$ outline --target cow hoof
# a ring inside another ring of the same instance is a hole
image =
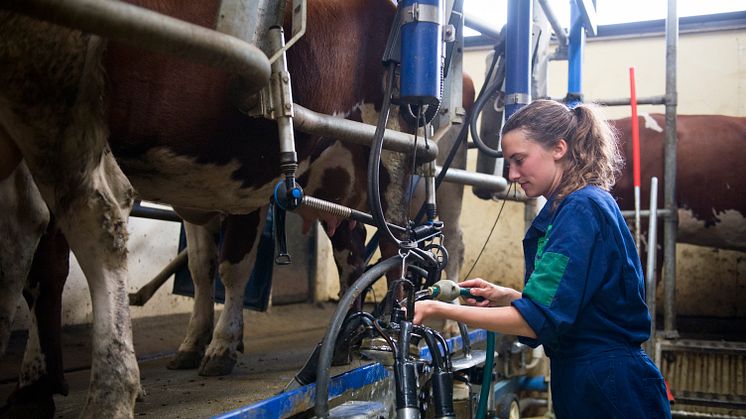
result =
[[[172,360],[168,363],[167,368],[172,370],[187,369],[195,369],[199,367],[202,360],[202,354],[198,352],[194,351],[179,351]]]
[[[232,371],[236,363],[236,358],[231,356],[227,353],[219,356],[204,358],[200,367],[199,375],[204,376],[222,376],[229,375]]]

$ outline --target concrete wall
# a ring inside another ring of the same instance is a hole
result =
[[[720,114],[746,117],[746,30],[728,30],[713,32],[682,34],[679,41],[678,60],[678,113],[683,114]],[[727,317],[745,317],[746,313],[742,303],[746,300],[746,253],[684,245],[677,245],[677,306],[679,314],[687,315]],[[652,36],[610,40],[590,41],[587,46],[583,72],[583,90],[587,100],[629,97],[628,68],[635,65],[638,97],[661,95],[665,93],[665,42],[663,36]],[[489,257],[479,263],[472,276],[481,276],[509,284],[516,284],[515,278],[522,270],[518,237],[523,227],[521,205],[507,203],[510,209],[498,225],[502,224],[501,234],[488,242],[488,248],[502,248],[496,253],[488,253]],[[467,259],[471,261],[483,244],[484,233],[499,208],[495,203],[476,202],[467,189],[464,213],[467,232]],[[551,62],[549,70],[549,95],[556,98],[563,97],[567,90],[567,62]],[[484,73],[486,51],[467,51],[465,59],[465,71],[478,76]],[[630,108],[625,106],[605,109],[609,119],[629,116]],[[664,113],[663,106],[639,106],[639,112]],[[481,220],[478,225],[471,224],[476,220]],[[504,246],[516,246],[509,250]]]

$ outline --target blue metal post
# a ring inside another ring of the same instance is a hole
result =
[[[506,79],[505,118],[508,118],[519,109],[531,101],[530,89],[531,49],[532,1],[526,0],[508,0],[508,17],[506,39]]]
[[[585,40],[584,22],[580,8],[575,0],[570,0],[571,6],[570,11],[571,21],[568,52],[568,83],[567,106],[572,107],[582,102],[582,67],[584,54]]]

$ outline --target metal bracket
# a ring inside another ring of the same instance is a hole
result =
[[[504,105],[519,104],[526,104],[530,103],[530,95],[523,93],[514,93],[505,96],[504,101]]]
[[[429,22],[437,24],[441,24],[442,20],[442,12],[440,7],[434,5],[426,4],[414,3],[411,7],[407,8],[402,16],[402,25],[414,22]]]
[[[287,42],[283,48],[275,52],[269,59],[270,64],[277,60],[281,55],[291,47],[305,34],[307,26],[307,0],[293,0],[293,8],[292,35],[291,39]]]

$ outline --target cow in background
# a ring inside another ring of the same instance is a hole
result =
[[[208,213],[244,215],[239,226],[242,241],[248,240],[249,256],[237,260],[226,254],[222,272],[252,264],[266,200],[280,176],[276,127],[272,121],[255,120],[240,114],[229,100],[230,76],[221,71],[184,61],[111,43],[104,55],[105,43],[97,37],[1,11],[0,18],[0,122],[3,134],[17,146],[41,195],[53,214],[87,276],[94,308],[92,380],[83,416],[130,417],[139,387],[139,375],[133,349],[126,291],[126,220],[136,192],[143,198],[190,209],[191,221],[206,221]],[[322,113],[351,115],[363,104],[380,104],[382,69],[379,62],[395,8],[391,2],[329,0],[309,3],[309,31],[288,54],[296,102]],[[214,27],[217,7],[215,2],[196,3],[140,1],[141,5],[203,26]],[[221,315],[206,357],[221,360],[230,357],[242,325],[224,323]],[[299,135],[298,143],[301,176],[333,141]],[[226,287],[226,312],[232,312],[238,300]],[[8,328],[0,329],[0,346],[6,344]],[[29,240],[38,241],[44,227],[35,229]],[[22,247],[28,260],[35,246]]]
[[[746,178],[742,174],[742,163],[746,158],[746,118],[717,115],[679,115],[677,119],[677,172],[676,195],[679,222],[677,242],[742,251],[746,251]],[[649,209],[650,186],[649,177],[656,176],[659,180],[658,207],[663,208],[664,116],[659,114],[645,115],[640,117],[641,172],[644,180],[641,185],[641,210]],[[634,210],[634,192],[632,170],[631,118],[610,121],[620,135],[620,144],[624,149],[626,165],[612,192],[623,210]],[[662,252],[658,251],[659,263],[662,259]],[[662,239],[662,228],[657,237]]]

